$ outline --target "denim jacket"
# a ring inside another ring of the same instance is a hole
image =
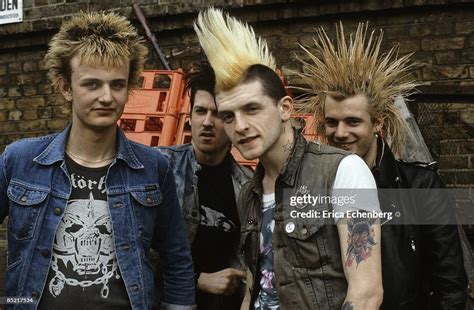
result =
[[[199,201],[197,184],[198,180],[196,173],[201,168],[196,160],[192,144],[184,144],[170,147],[160,147],[160,151],[167,157],[173,169],[177,185],[177,193],[179,202],[182,207],[183,217],[187,226],[190,244],[192,244],[197,231],[200,219],[199,210]],[[252,171],[241,166],[232,158],[232,181],[234,189],[236,204],[238,203],[238,198],[243,184],[252,177]]]
[[[191,256],[177,199],[173,174],[168,163],[158,151],[127,140],[122,131],[117,129],[118,148],[117,155],[108,170],[106,180],[108,204],[112,222],[117,261],[124,281],[132,309],[149,309],[155,306],[154,279],[149,257],[151,246],[160,253],[165,281],[163,309],[191,309],[194,302],[194,276]],[[65,161],[65,145],[70,129],[66,128],[62,133],[42,137],[22,140],[10,145],[0,157],[0,223],[8,215],[8,256],[6,280],[6,296],[25,297],[32,297],[34,302],[30,304],[14,305],[13,309],[35,309],[45,287],[51,260],[51,254],[56,231],[64,213],[71,190],[71,183]]]

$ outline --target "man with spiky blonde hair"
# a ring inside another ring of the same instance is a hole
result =
[[[337,28],[337,36],[334,44],[321,27],[312,47],[303,47],[308,60],[302,60],[304,70],[301,75],[310,87],[311,96],[301,102],[305,112],[315,113],[316,127],[323,133],[330,145],[355,153],[362,157],[372,172],[379,188],[396,190],[381,190],[379,195],[382,211],[394,212],[400,216],[382,225],[382,267],[384,294],[382,309],[465,309],[467,280],[463,264],[463,259],[452,202],[439,190],[432,190],[445,187],[432,165],[405,162],[395,159],[408,152],[404,147],[413,137],[400,110],[395,104],[395,99],[412,94],[417,84],[411,74],[412,65],[409,54],[398,58],[398,50],[395,46],[385,54],[381,54],[382,33],[377,37],[373,32],[368,36],[368,24],[359,24],[356,32],[347,37],[341,23]],[[427,189],[422,191],[408,189]]]
[[[64,22],[59,32],[52,39],[46,57],[46,66],[53,85],[72,107],[72,122],[62,133],[18,141],[8,146],[0,158],[0,222],[9,216],[8,235],[9,254],[6,281],[6,291],[9,296],[22,297],[28,304],[24,309],[149,309],[157,307],[154,294],[153,272],[149,262],[150,247],[159,251],[164,282],[162,309],[194,309],[194,276],[190,251],[177,197],[173,173],[168,162],[157,150],[129,141],[117,125],[132,86],[136,84],[147,53],[147,47],[127,19],[113,13],[81,13]]]
[[[256,38],[251,27],[223,14],[221,10],[211,8],[199,14],[195,27],[202,47],[216,74],[216,101],[219,115],[224,123],[224,128],[231,141],[246,159],[260,159],[253,179],[243,186],[239,201],[239,214],[241,221],[241,243],[248,268],[246,307],[253,309],[335,309],[378,309],[382,298],[380,259],[380,227],[375,220],[362,219],[363,215],[378,213],[379,207],[375,192],[375,183],[368,168],[359,157],[328,146],[307,142],[302,135],[291,126],[290,118],[293,106],[293,99],[287,95],[284,85],[275,72],[275,62],[264,40]],[[372,189],[366,197],[364,204],[356,200],[345,203],[339,200],[344,193],[352,197],[362,188]],[[309,198],[324,197],[332,199],[311,203],[292,203]],[[347,218],[354,215],[353,220]]]

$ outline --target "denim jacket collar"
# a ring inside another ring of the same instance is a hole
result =
[[[64,161],[65,146],[69,132],[71,127],[70,123],[63,131],[56,136],[53,140],[46,148],[43,152],[33,159],[33,161],[39,164],[44,165],[51,165],[59,161]],[[126,162],[129,167],[133,169],[142,169],[145,167],[143,165],[137,158],[131,147],[130,142],[125,136],[122,130],[117,127],[118,150],[117,155],[117,159],[120,159]]]

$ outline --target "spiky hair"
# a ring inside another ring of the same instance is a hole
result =
[[[193,64],[186,74],[185,78],[186,82],[185,87],[185,91],[190,91],[190,96],[191,112],[194,105],[194,101],[196,93],[199,90],[205,91],[209,93],[214,97],[215,81],[215,77],[213,69],[207,61],[201,61],[203,62]]]
[[[211,7],[204,11],[200,12],[194,27],[202,47],[215,73],[216,79],[216,91],[227,90],[236,86],[244,77],[247,70],[251,65],[260,64],[275,70],[275,61],[268,48],[266,41],[260,37],[256,38],[254,31],[248,24],[241,22],[227,14],[223,14],[222,10]]]
[[[398,46],[394,46],[384,55],[380,51],[383,35],[382,29],[377,37],[373,30],[368,37],[368,23],[359,23],[355,36],[351,35],[346,39],[342,23],[336,26],[336,42],[333,43],[322,27],[317,30],[317,37],[313,39],[314,46],[300,46],[309,58],[308,62],[299,58],[303,65],[303,71],[300,75],[305,82],[310,86],[309,92],[312,96],[301,100],[298,104],[302,112],[314,112],[315,126],[319,131],[323,131],[325,96],[331,96],[338,100],[361,94],[365,95],[369,104],[372,120],[379,118],[384,118],[383,132],[394,153],[399,156],[404,144],[404,138],[409,131],[405,120],[394,103],[395,97],[400,96],[405,98],[416,91],[417,84],[410,72],[414,65],[410,60],[411,54],[398,58]]]
[[[48,74],[53,86],[59,90],[62,80],[69,84],[71,75],[71,59],[77,56],[80,64],[85,63],[90,65],[117,66],[129,63],[129,87],[135,85],[145,62],[148,50],[143,40],[138,34],[136,30],[125,17],[112,13],[99,12],[91,13],[81,12],[62,24],[59,31],[52,39],[49,45],[49,49],[45,57]]]

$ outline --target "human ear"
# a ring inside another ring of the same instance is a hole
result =
[[[282,98],[281,98],[278,104],[281,120],[284,122],[291,118],[291,115],[293,111],[293,100],[290,96],[286,96]]]
[[[73,97],[72,92],[72,90],[70,84],[62,79],[60,83],[60,91],[63,96],[67,102],[71,102]]]
[[[384,123],[384,118],[382,117],[377,117],[375,120],[375,128],[376,132],[380,132],[382,130]]]

